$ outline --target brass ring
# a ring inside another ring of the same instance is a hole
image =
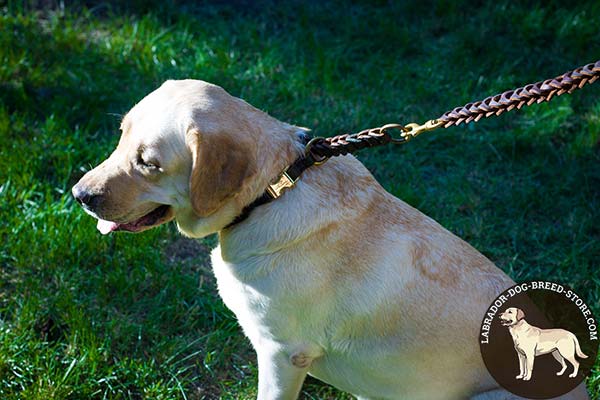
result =
[[[395,138],[390,136],[390,141],[395,144],[399,144],[407,142],[409,139],[409,135],[406,134],[413,128],[408,126],[404,126],[400,124],[392,123],[394,124],[387,124],[383,126],[380,128],[380,132],[385,133],[385,131],[389,129],[393,129],[400,130],[401,132],[400,138]]]
[[[317,158],[316,154],[311,153],[311,148],[316,141],[321,140],[325,140],[325,138],[323,137],[314,137],[306,144],[305,151],[305,156],[311,155],[315,161],[314,160],[314,165],[320,165],[326,162],[329,158],[330,157],[325,156],[321,156],[321,158]]]

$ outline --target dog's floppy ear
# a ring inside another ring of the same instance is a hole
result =
[[[518,307],[516,317],[517,321],[523,320],[525,316],[524,311],[519,308]]]
[[[191,202],[194,212],[201,217],[208,216],[220,208],[224,202],[240,191],[245,181],[254,174],[256,169],[254,160],[249,149],[244,148],[243,144],[236,141],[229,135],[216,133],[204,134],[195,128],[190,128],[186,134],[186,143],[192,154],[192,169],[190,177],[190,192]]]

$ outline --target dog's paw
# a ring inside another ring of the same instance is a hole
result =
[[[313,359],[303,352],[298,352],[293,354],[292,354],[290,358],[290,362],[296,367],[301,368],[305,368],[309,367]]]
[[[523,377],[523,375],[518,375],[517,374],[516,379],[522,379]]]
[[[577,373],[572,373],[568,375],[570,376],[568,377],[573,378],[577,376]]]
[[[523,377],[524,382],[525,381],[529,381],[531,379],[531,375]]]

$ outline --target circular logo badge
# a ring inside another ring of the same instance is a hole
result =
[[[513,286],[498,296],[488,309],[483,319],[479,337],[481,353],[486,367],[494,378],[502,387],[519,396],[534,399],[547,399],[566,394],[580,384],[589,373],[596,359],[598,348],[598,324],[591,311],[583,299],[568,287],[557,283],[542,281],[532,281]]]

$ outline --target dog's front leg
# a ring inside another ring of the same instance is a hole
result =
[[[309,365],[300,366],[296,363],[292,363],[290,354],[280,350],[262,349],[257,351],[258,366],[259,370],[258,400],[293,400],[297,398],[304,380],[307,374]]]
[[[535,355],[535,349],[530,349],[525,351],[525,365],[526,369],[525,371],[525,375],[522,380],[529,381],[531,378],[532,374],[534,365]]]
[[[517,378],[515,379],[522,379],[525,375],[525,367],[526,369],[525,362],[526,362],[525,357],[519,350],[520,349],[516,349],[518,357],[519,363],[519,375],[515,377]]]

